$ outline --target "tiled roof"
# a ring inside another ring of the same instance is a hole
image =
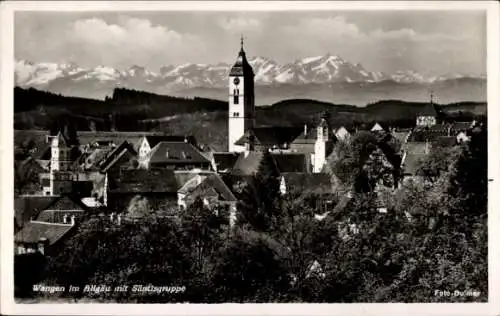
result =
[[[275,161],[277,166],[280,173],[289,172],[307,172],[307,158],[305,154],[301,153],[272,153],[272,156]]]
[[[411,143],[406,143],[404,147],[405,154],[402,162],[403,168],[403,173],[409,175],[416,175],[417,170],[419,161],[427,156],[426,147],[431,145],[421,142],[413,142]]]
[[[289,144],[296,138],[301,134],[302,128],[298,127],[291,127],[272,126],[268,127],[256,127],[251,130],[246,132],[235,144],[239,145],[243,145],[248,141],[251,136],[255,137],[256,144],[267,146],[272,146],[274,145],[281,146],[286,143]]]
[[[331,176],[325,173],[312,173],[312,174],[297,172],[290,173],[284,173],[281,175],[285,180],[286,188],[287,192],[301,193],[305,193],[326,194],[332,193],[332,189]]]
[[[68,195],[63,195],[61,196],[56,198],[51,204],[47,205],[46,210],[80,210],[84,211],[89,209],[76,197],[72,197]]]
[[[259,151],[250,151],[247,156],[240,154],[232,170],[232,174],[239,175],[252,175],[257,173],[260,164],[263,157],[263,152]]]
[[[430,141],[434,141],[437,137],[442,136],[448,136],[450,126],[446,124],[439,124],[433,126],[422,128],[415,128],[411,134],[408,140],[410,142],[425,142],[426,140]]]
[[[107,154],[105,158],[99,163],[100,170],[104,172],[105,172],[115,164],[124,155],[128,153],[132,156],[138,155],[137,154],[132,145],[127,141],[124,141],[124,142]]]
[[[456,145],[457,144],[457,140],[455,136],[439,136],[434,140],[433,145],[435,145],[443,147],[451,147]]]
[[[29,219],[35,218],[48,206],[54,202],[57,198],[50,196],[22,196],[14,199],[15,219],[19,226],[23,226],[23,224],[31,220]]]
[[[407,138],[409,135],[409,131],[403,132],[393,131],[392,134],[394,138],[398,140],[401,144],[405,143]]]
[[[191,144],[183,142],[160,142],[151,150],[150,155],[150,164],[161,163],[167,163],[171,164],[180,163],[211,163],[208,159],[200,153],[201,152]]]
[[[173,171],[168,169],[150,169],[146,170],[138,169],[134,169],[130,170],[122,170],[116,176],[109,179],[110,191],[120,193],[176,193],[179,187],[177,180]]]
[[[456,122],[451,125],[451,130],[457,132],[462,131],[466,131],[472,128],[472,122]]]
[[[226,170],[232,170],[240,154],[236,153],[229,153],[221,152],[219,153],[213,153],[213,158],[216,165],[217,171],[220,172]]]
[[[427,103],[423,105],[420,107],[422,108],[417,111],[417,115],[420,116],[436,116],[438,115],[438,111],[434,103]]]
[[[80,218],[84,215],[85,211],[81,210],[75,210],[71,211],[67,210],[45,210],[40,213],[36,219],[36,221],[40,222],[53,223],[64,223],[64,217],[66,214],[67,218],[68,224],[72,216],[75,216],[76,219]]]
[[[14,240],[21,243],[35,243],[39,242],[41,238],[47,238],[49,245],[53,245],[63,237],[75,227],[68,224],[60,224],[31,221],[27,223],[20,231],[16,233]]]
[[[187,193],[190,198],[203,197],[216,197],[227,202],[232,202],[236,201],[236,198],[229,188],[224,182],[217,174],[214,173],[207,176],[205,176],[200,185],[196,186]]]
[[[155,147],[158,143],[163,142],[184,142],[186,141],[191,144],[196,146],[196,141],[194,137],[193,136],[171,135],[148,135],[150,136],[146,136],[146,141],[147,140],[151,148]]]

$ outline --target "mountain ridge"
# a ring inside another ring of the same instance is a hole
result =
[[[331,102],[343,102],[360,104],[381,99],[406,97],[398,91],[405,91],[408,100],[421,100],[428,97],[429,91],[436,89],[436,96],[443,95],[446,102],[468,100],[468,95],[472,95],[472,101],[481,101],[485,98],[484,77],[464,74],[451,74],[439,76],[425,76],[412,70],[403,70],[390,74],[369,71],[360,64],[354,64],[329,53],[323,56],[306,57],[283,65],[264,57],[252,57],[248,59],[254,70],[256,87],[256,101],[258,105],[270,104],[282,98],[306,97]],[[74,96],[103,99],[111,94],[114,88],[129,88],[161,94],[169,94],[183,97],[188,96],[210,97],[222,100],[227,99],[227,80],[231,64],[222,62],[214,64],[201,64],[187,63],[179,65],[164,65],[156,72],[135,64],[122,70],[102,65],[91,68],[82,67],[75,63],[34,63],[18,59],[15,64],[15,84],[20,87],[27,88],[31,87],[42,90]],[[446,85],[444,93],[438,90]],[[476,81],[471,86],[468,80]]]

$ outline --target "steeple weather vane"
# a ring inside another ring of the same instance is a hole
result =
[[[244,42],[244,38],[242,33],[241,35],[240,41],[241,47],[242,52],[243,50]]]

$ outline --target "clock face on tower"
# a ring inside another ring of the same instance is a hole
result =
[[[238,85],[240,81],[240,80],[237,76],[233,81],[235,85]]]

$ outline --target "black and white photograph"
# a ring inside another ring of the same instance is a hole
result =
[[[12,13],[13,53],[8,70],[14,82],[1,81],[12,96],[9,112],[11,148],[7,173],[12,174],[12,189],[1,194],[12,201],[9,209],[2,207],[2,222],[8,225],[12,272],[12,295],[15,304],[87,304],[364,303],[491,303],[489,248],[489,187],[494,181],[489,163],[492,130],[499,130],[487,116],[492,114],[490,74],[499,72],[489,68],[488,2],[481,9],[425,8],[380,8],[313,6],[270,8],[271,1],[252,11],[249,2],[219,2],[220,10],[209,9],[210,0],[175,10],[166,5],[156,11],[140,5],[135,9],[89,7],[82,11],[83,0],[74,10],[54,8],[16,10]]]

